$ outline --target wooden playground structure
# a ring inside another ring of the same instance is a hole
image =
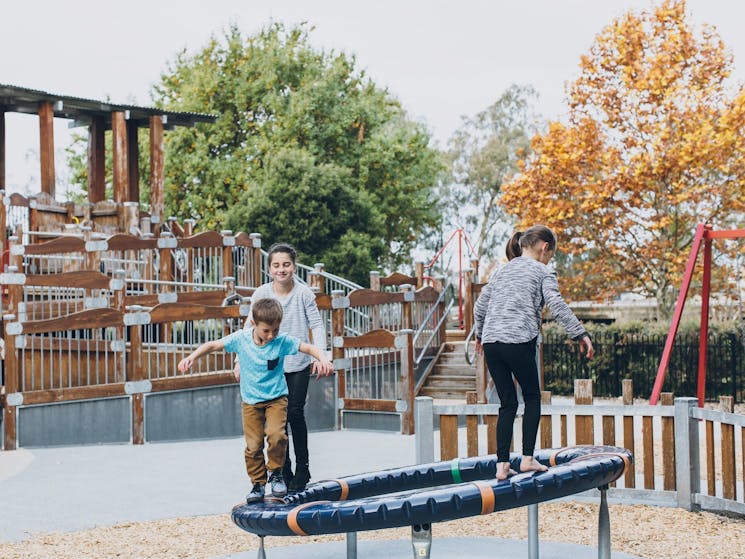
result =
[[[198,344],[241,328],[249,311],[251,293],[268,277],[259,233],[199,231],[195,223],[163,216],[163,129],[215,120],[213,116],[110,104],[0,85],[0,188],[5,188],[5,112],[12,111],[39,114],[42,191],[34,196],[0,194],[0,245],[4,266],[0,274],[3,372],[1,398],[4,451],[23,446],[25,410],[82,402],[119,402],[126,415],[126,439],[137,445],[147,441],[148,399],[151,395],[233,386],[232,359],[213,354],[182,375],[175,365]],[[446,323],[451,311],[445,296],[448,286],[420,262],[412,275],[396,273],[383,277],[373,271],[368,289],[328,273],[321,264],[298,267],[298,279],[313,287],[328,332],[327,349],[333,355],[336,374],[332,399],[337,428],[344,426],[344,414],[365,413],[395,416],[402,432],[434,440],[433,416],[439,425],[441,459],[494,451],[496,406],[486,404],[483,359],[475,366],[476,388],[466,403],[450,406],[438,404],[415,416],[415,401],[448,342]],[[540,434],[542,446],[622,443],[642,457],[623,481],[623,488],[677,502],[678,506],[716,508],[744,514],[745,421],[726,400],[722,412],[687,408],[679,419],[671,395],[662,394],[662,406],[636,406],[625,396],[624,406],[592,407],[591,388],[583,388],[573,407],[552,405],[547,394]],[[55,200],[52,125],[53,117],[72,118],[90,130],[88,204],[60,203]],[[145,125],[150,132],[150,202],[146,212],[140,204],[136,130]],[[477,281],[478,260],[458,277],[464,305],[458,312],[464,335],[472,329],[473,302],[482,287]],[[113,200],[104,200],[104,132],[110,129],[113,141]],[[698,457],[706,455],[707,492],[700,491]],[[692,418],[703,425],[703,451],[698,455],[699,430],[690,426]],[[467,441],[459,445],[458,426],[465,421]],[[489,446],[479,449],[479,432],[486,430]],[[643,432],[641,442],[633,436],[635,422]],[[80,418],[94,424],[100,416],[93,415]]]

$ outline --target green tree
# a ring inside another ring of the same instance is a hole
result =
[[[192,55],[182,51],[170,64],[153,91],[156,104],[170,110],[205,112],[220,115],[216,124],[171,131],[166,138],[166,206],[173,215],[197,218],[200,229],[212,229],[228,225],[235,230],[260,232],[268,241],[283,240],[296,244],[308,258],[323,260],[334,273],[352,273],[356,277],[377,263],[392,269],[406,260],[419,235],[438,222],[439,205],[433,193],[444,167],[439,152],[429,147],[430,135],[423,126],[408,120],[398,101],[355,69],[354,57],[311,47],[306,26],[288,28],[275,23],[247,39],[233,26],[220,39],[213,37],[202,50]],[[336,257],[337,250],[364,242],[346,257]]]
[[[533,113],[532,100],[538,97],[533,87],[512,85],[491,106],[472,117],[462,117],[462,124],[449,140],[449,155],[452,173],[455,184],[449,192],[450,206],[453,210],[449,217],[454,226],[461,225],[471,234],[475,234],[475,248],[480,257],[496,261],[500,256],[499,252],[506,230],[504,225],[510,221],[498,204],[502,185],[518,172],[518,161],[527,154],[532,136],[537,130],[538,117]],[[473,208],[468,213],[463,208]]]

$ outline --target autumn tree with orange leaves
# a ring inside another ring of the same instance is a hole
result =
[[[669,316],[674,300],[670,293],[679,286],[697,222],[708,222],[719,230],[745,225],[745,88],[727,84],[734,60],[714,29],[704,25],[698,33],[686,20],[686,2],[667,0],[651,11],[625,14],[601,31],[588,53],[581,58],[579,78],[568,86],[569,123],[550,122],[547,133],[533,137],[531,157],[522,163],[520,176],[503,186],[502,205],[523,227],[540,222],[553,228],[559,236],[559,248],[562,252],[562,288],[573,298],[605,298],[628,290],[657,298],[660,319]]]

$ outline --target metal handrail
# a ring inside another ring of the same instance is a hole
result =
[[[475,351],[473,357],[469,352],[469,347],[471,339],[474,337],[476,330],[476,325],[474,324],[471,330],[465,339],[464,348],[466,362],[470,365],[474,365],[474,361]]]
[[[445,299],[445,295],[447,292],[449,286],[450,288],[450,280],[448,280],[447,284],[440,293],[432,307],[422,321],[422,323],[414,336],[414,345],[419,337],[419,335],[424,331],[423,326],[426,324],[437,309],[437,306]],[[450,306],[446,309],[449,311],[452,307],[454,302],[450,301]],[[430,338],[424,346],[428,346],[431,339]],[[438,325],[442,324],[442,319],[439,320]],[[443,315],[447,317],[447,312]]]
[[[442,316],[435,327],[433,329],[431,334],[427,341],[424,345],[422,350],[419,355],[415,360],[415,364],[418,365],[424,357],[425,353],[425,349],[427,348],[434,337],[439,331],[439,329],[443,322],[447,320],[449,313],[453,306],[454,302],[452,300],[447,306]],[[422,331],[421,328],[418,333]]]

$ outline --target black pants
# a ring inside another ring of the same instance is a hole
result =
[[[509,462],[509,451],[512,441],[513,427],[518,405],[517,394],[512,375],[516,379],[522,390],[525,406],[523,419],[522,454],[528,456],[533,455],[540,418],[540,392],[536,358],[536,338],[528,342],[515,344],[496,342],[483,344],[485,359],[500,400],[500,408],[497,426],[497,458],[499,462]]]
[[[308,432],[304,412],[310,377],[311,364],[304,369],[297,372],[285,373],[285,377],[288,387],[288,400],[287,421],[291,434],[291,441],[295,454],[296,466],[308,468],[309,463],[308,440]],[[286,468],[291,468],[290,447],[288,443],[286,457]]]

